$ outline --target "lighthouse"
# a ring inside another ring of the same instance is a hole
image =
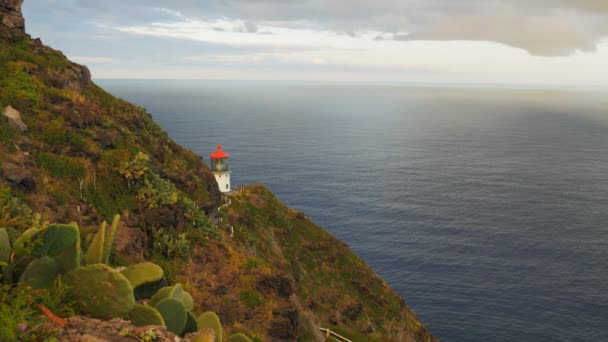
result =
[[[230,176],[231,172],[229,169],[228,162],[229,154],[225,153],[222,149],[222,145],[217,145],[217,150],[210,155],[211,169],[214,174],[216,180],[220,191],[224,193],[231,191],[230,182]]]

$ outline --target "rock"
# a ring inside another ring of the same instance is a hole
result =
[[[33,191],[36,187],[36,183],[32,177],[30,173],[23,168],[15,164],[8,162],[4,162],[2,165],[1,172],[4,178],[16,186],[19,186],[23,188],[28,191]]]
[[[159,326],[148,326],[138,327],[131,324],[130,322],[119,319],[114,319],[106,321],[80,316],[74,316],[66,319],[67,323],[66,327],[61,327],[45,323],[59,330],[57,333],[59,341],[79,342],[130,342],[135,341],[144,333],[153,329],[157,337],[156,341],[163,342],[188,341],[182,339],[167,331],[165,327]],[[121,330],[127,333],[128,334],[121,334]]]
[[[185,223],[183,210],[174,205],[164,207],[154,208],[144,210],[143,215],[145,219],[147,224],[158,227],[173,228],[177,230],[182,229]]]
[[[3,110],[2,115],[6,117],[10,126],[22,132],[26,131],[28,128],[27,126],[21,119],[20,113],[11,106],[9,105]]]
[[[16,36],[25,35],[25,21],[21,12],[21,6],[24,0],[2,0],[0,3],[0,39],[9,39]]]

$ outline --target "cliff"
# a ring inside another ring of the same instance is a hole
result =
[[[301,341],[322,340],[317,328],[326,327],[356,341],[436,341],[398,295],[343,243],[337,240],[302,214],[286,207],[261,185],[253,185],[229,197],[231,204],[218,211],[222,198],[212,174],[199,156],[175,143],[143,109],[111,96],[92,82],[87,68],[71,62],[61,53],[28,36],[20,10],[22,0],[0,0],[0,113],[0,173],[0,225],[16,236],[36,222],[77,222],[84,247],[91,243],[100,222],[120,213],[122,218],[110,260],[111,266],[123,266],[149,260],[163,267],[167,284],[181,283],[194,299],[194,312],[212,310],[218,314],[227,333],[241,331],[265,341]],[[55,302],[61,317],[75,314]],[[5,318],[0,304],[0,321]],[[234,236],[230,236],[229,227],[234,227]]]

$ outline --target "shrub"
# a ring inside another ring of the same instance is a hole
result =
[[[168,180],[162,178],[156,174],[151,174],[150,176],[144,178],[144,185],[138,191],[138,198],[147,204],[148,208],[155,208],[166,205],[169,205],[177,203],[178,197],[177,189],[173,183]]]
[[[171,258],[177,257],[186,258],[190,256],[190,243],[187,237],[187,233],[173,234],[167,232],[162,228],[152,230],[152,237],[153,251],[158,253],[166,257]]]

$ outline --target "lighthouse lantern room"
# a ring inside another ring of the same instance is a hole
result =
[[[220,191],[224,193],[231,191],[230,182],[230,176],[231,172],[229,168],[228,161],[229,155],[222,150],[222,146],[218,145],[216,151],[210,155],[210,163],[211,169],[215,176]]]

